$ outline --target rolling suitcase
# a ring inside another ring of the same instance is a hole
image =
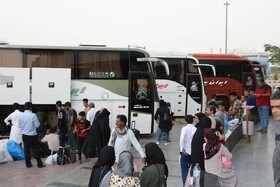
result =
[[[70,163],[75,163],[76,161],[76,154],[75,150],[70,147],[59,147],[57,159],[57,163],[58,165],[62,165]]]
[[[136,122],[134,121],[132,121],[132,127],[131,125],[132,128],[131,129],[133,132],[135,136],[138,141],[140,140],[140,131],[135,128],[135,126]]]

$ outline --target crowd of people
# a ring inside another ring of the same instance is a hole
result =
[[[98,159],[92,170],[89,186],[145,186],[149,187],[158,186],[166,186],[166,180],[168,176],[168,169],[165,161],[165,157],[162,151],[157,144],[152,142],[145,145],[144,151],[134,134],[134,133],[127,125],[127,117],[124,115],[117,115],[115,123],[117,125],[110,130],[109,121],[109,117],[110,113],[107,109],[103,107],[96,112],[94,103],[88,102],[88,99],[83,99],[84,110],[77,113],[72,107],[71,103],[67,102],[63,105],[61,101],[56,101],[56,124],[51,126],[44,122],[44,115],[39,116],[32,112],[32,102],[25,102],[25,112],[19,112],[19,104],[14,104],[14,112],[5,119],[5,122],[12,127],[10,139],[15,141],[23,147],[25,155],[25,164],[27,168],[33,167],[31,160],[32,155],[36,159],[38,168],[46,167],[42,160],[40,152],[42,143],[47,143],[51,155],[59,151],[59,149],[69,147],[77,152],[80,164],[83,158],[87,159],[90,157],[97,157]],[[141,175],[139,175],[138,167],[135,163],[131,150],[132,145],[140,153],[144,167]],[[39,129],[42,129],[46,132],[39,132]],[[42,138],[39,138],[39,134],[43,134]],[[44,128],[41,127],[43,124]]]
[[[169,134],[173,125],[173,114],[169,103],[161,100],[160,105],[155,114],[155,119],[159,125],[157,137],[155,143],[151,142],[146,144],[143,150],[134,133],[127,125],[127,117],[124,115],[117,115],[115,123],[117,125],[110,130],[109,123],[109,117],[110,113],[105,107],[96,112],[94,103],[88,103],[87,99],[83,99],[84,111],[76,112],[72,107],[70,102],[66,102],[63,107],[61,101],[56,101],[57,121],[57,125],[53,127],[46,127],[46,135],[41,142],[49,142],[49,149],[53,151],[58,151],[58,147],[62,147],[69,146],[78,152],[78,159],[82,164],[82,152],[87,160],[88,157],[97,157],[98,159],[92,169],[89,186],[140,186],[151,187],[166,186],[168,171],[164,154],[158,145],[159,145],[164,133],[165,145],[168,145],[170,141]],[[230,99],[232,104],[227,111],[225,105],[222,101],[217,101],[214,94],[212,95],[205,112],[185,116],[186,125],[181,129],[180,140],[180,161],[182,181],[183,187],[192,184],[196,164],[200,169],[199,186],[226,186],[233,187],[238,185],[238,179],[231,161],[232,156],[228,149],[224,146],[225,140],[225,131],[230,121],[235,120],[237,125],[241,124],[244,113],[242,105],[251,105],[255,106],[250,111],[251,116],[260,118],[261,128],[257,131],[263,134],[267,134],[268,124],[269,108],[271,105],[273,117],[280,122],[280,92],[278,91],[272,94],[271,88],[260,79],[256,90],[249,89],[244,91],[244,95],[239,98],[235,91],[230,92]],[[36,114],[32,113],[32,102],[25,102],[25,112],[19,112],[19,106],[16,102],[13,106],[15,111],[5,119],[6,124],[12,126],[10,138],[19,144],[23,144],[25,156],[25,163],[27,168],[32,167],[31,158],[31,150],[32,150],[39,168],[45,167],[40,157],[39,151],[40,143],[37,130],[40,126],[40,122]],[[276,186],[280,184],[280,170],[278,165],[279,157],[279,149],[280,134],[278,125],[276,131],[276,146],[273,158],[273,165],[275,184]],[[140,175],[138,167],[134,161],[134,157],[130,151],[132,145],[138,152],[141,157],[144,166]],[[190,171],[190,179],[187,183],[187,177]]]

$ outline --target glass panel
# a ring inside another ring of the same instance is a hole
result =
[[[121,61],[120,52],[116,52],[94,51],[80,51],[82,52],[78,52],[78,66],[77,70],[79,79],[98,78],[122,78],[124,77],[121,65]],[[128,68],[124,70],[128,72]]]
[[[52,68],[71,68],[71,78],[74,78],[74,62],[75,58],[74,51],[56,50],[29,50],[27,53],[27,67],[33,68],[32,67]]]
[[[255,86],[254,78],[253,75],[254,77],[253,73],[244,73],[244,81],[245,89],[248,89],[256,87]]]
[[[192,59],[188,59],[187,61],[187,65],[188,69],[187,73],[198,73],[198,68],[193,66],[193,64],[198,64]]]
[[[137,58],[143,58],[146,56],[143,53],[132,51],[129,52],[130,56],[130,65],[131,71],[137,71],[148,72],[149,70],[148,66],[148,62],[141,62],[137,61]]]
[[[153,103],[151,95],[151,87],[150,80],[148,74],[142,75],[144,74],[132,74],[131,77],[131,110],[137,111],[148,112],[152,112],[152,109],[151,104]]]
[[[187,74],[187,81],[186,79],[187,85],[187,92],[190,96],[190,97],[196,101],[196,102],[201,104],[202,102],[202,86],[203,86],[199,75],[197,75]]]
[[[242,82],[242,70],[243,66],[242,65],[242,61],[227,61],[219,60],[200,60],[200,64],[211,64],[215,66],[216,70],[216,76],[219,77],[226,77],[234,79],[238,81],[238,82]],[[201,68],[202,72],[202,75],[206,77],[212,77],[213,75],[211,68]]]
[[[157,64],[155,64],[154,68],[156,79],[166,79],[166,78],[180,83],[183,84],[184,80],[184,59],[166,58],[160,58],[164,60],[168,63],[170,73],[167,77],[164,67]]]
[[[1,49],[0,52],[0,61],[1,67],[21,67],[23,66],[22,59],[23,53],[18,49]]]

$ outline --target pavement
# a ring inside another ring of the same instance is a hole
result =
[[[82,164],[76,163],[72,164],[47,166],[44,168],[36,168],[36,160],[32,160],[34,167],[30,168],[25,167],[24,161],[16,161],[0,164],[1,175],[0,176],[0,187],[34,187],[53,187],[57,186],[74,187],[83,187],[88,185],[92,167],[97,160],[93,158],[88,161],[83,162]],[[256,132],[251,136],[249,145],[246,141],[245,137],[241,139],[232,151],[233,157],[233,163],[239,179],[239,187],[273,187],[272,155],[275,146],[274,139],[275,122],[271,117],[268,134],[261,134]],[[160,146],[164,153],[166,158],[169,171],[169,176],[167,182],[168,186],[182,186],[179,159],[179,140],[181,128],[185,125],[184,120],[178,119],[171,132],[170,137],[172,141],[170,144],[165,146],[163,141]],[[155,142],[155,135],[150,135],[148,136],[142,136],[140,140],[142,147],[149,142]],[[138,165],[140,172],[144,166],[143,165],[138,154],[134,148],[131,150],[135,157],[135,161]],[[259,124],[255,124],[255,131],[259,128]]]

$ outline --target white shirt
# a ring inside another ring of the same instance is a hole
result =
[[[181,129],[180,142],[180,152],[182,152],[184,148],[188,154],[191,155],[191,144],[193,136],[196,131],[196,127],[192,124],[189,124],[187,125]]]
[[[15,142],[19,144],[22,143],[22,131],[19,127],[18,123],[20,115],[23,113],[18,110],[16,110],[8,116],[4,121],[8,126],[9,124],[10,119],[12,124],[10,135],[9,138],[10,140],[14,140]]]
[[[122,135],[118,135],[115,142],[114,146],[116,158],[116,162],[118,162],[119,156],[120,153],[124,151],[130,151],[131,149],[131,143],[138,152],[141,156],[142,158],[145,157],[144,151],[143,150],[140,144],[137,140],[132,130],[130,129],[128,129],[126,134]],[[108,146],[112,146],[111,144],[111,140],[113,132],[115,131],[115,126],[112,131]]]
[[[45,142],[49,143],[48,144],[49,149],[52,151],[58,151],[59,149],[59,135],[54,133],[50,133],[49,135],[45,135],[43,139],[40,141]]]
[[[92,125],[93,122],[95,117],[96,112],[95,108],[91,108],[87,113],[86,119],[89,121],[90,121],[90,125]]]
[[[18,111],[20,110],[16,110],[8,116],[4,121],[8,126],[9,124],[9,120],[11,120],[13,126],[14,125],[18,127],[18,122],[19,116],[20,116],[22,112]]]

